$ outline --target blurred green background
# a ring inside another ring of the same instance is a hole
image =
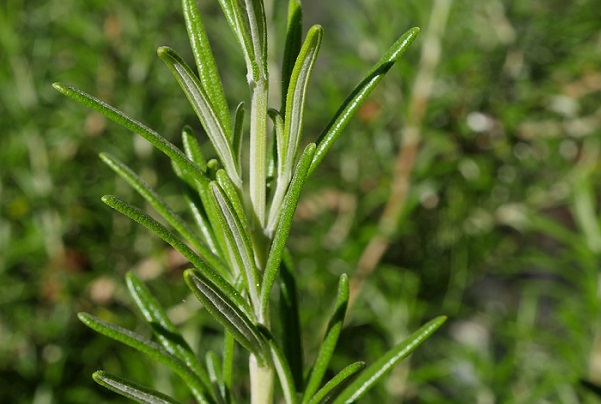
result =
[[[306,24],[322,23],[326,33],[308,95],[305,136],[313,140],[355,84],[395,39],[412,26],[423,27],[419,38],[382,82],[308,184],[294,226],[290,246],[296,261],[305,330],[319,329],[327,319],[340,273],[354,275],[368,245],[379,233],[378,222],[389,196],[398,150],[411,151],[403,139],[408,127],[419,128],[414,165],[409,163],[410,185],[389,248],[364,282],[351,311],[333,364],[335,372],[352,360],[371,361],[431,317],[447,313],[450,321],[364,401],[383,403],[597,402],[597,397],[581,380],[601,385],[601,180],[601,3],[597,0],[478,0],[450,2],[449,17],[430,22],[434,2],[417,0],[316,0],[304,2]],[[197,347],[218,346],[220,329],[200,311],[181,282],[182,259],[145,231],[112,212],[99,201],[108,192],[140,205],[144,203],[96,157],[100,151],[110,151],[135,169],[177,209],[183,205],[167,160],[129,132],[59,95],[50,85],[57,80],[69,83],[111,103],[177,142],[184,123],[200,127],[177,84],[155,55],[157,46],[169,45],[191,60],[179,4],[165,1],[10,1],[0,2],[0,403],[65,403],[120,402],[118,397],[94,384],[90,373],[101,368],[180,394],[181,387],[167,371],[134,352],[86,329],[74,315],[84,310],[147,334],[124,289],[123,274],[132,269],[143,277]],[[244,66],[215,0],[200,1],[231,106],[247,97]],[[286,2],[274,0],[274,45],[281,43]],[[319,334],[305,333],[306,355],[313,355]],[[441,48],[423,45],[431,30]],[[430,92],[413,84],[430,80]],[[275,67],[282,52],[272,53]]]

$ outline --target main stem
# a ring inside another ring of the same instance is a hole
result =
[[[263,367],[259,366],[255,356],[251,354],[249,360],[249,367],[251,386],[251,404],[269,404],[273,402],[274,382],[274,372],[273,368],[267,365]]]
[[[262,232],[265,226],[266,206],[266,143],[267,121],[268,99],[268,85],[266,77],[250,83],[252,95],[251,102],[250,133],[250,177],[249,182],[251,203],[259,225]]]
[[[249,180],[251,204],[256,218],[254,231],[260,242],[254,246],[255,252],[263,250],[262,242],[265,238],[266,216],[266,179],[267,145],[268,93],[269,89],[267,67],[264,59],[266,55],[265,45],[261,37],[259,19],[264,19],[265,15],[255,15],[254,1],[245,0],[256,66],[248,65],[249,71],[251,93],[250,142],[250,162],[249,166],[250,176]],[[251,354],[249,358],[249,366],[251,385],[251,404],[272,404],[274,395],[274,378],[275,372],[269,360],[262,366],[258,363],[255,356]],[[263,254],[258,254],[256,258],[261,269],[265,266]],[[261,319],[265,326],[269,327],[269,319]],[[254,307],[260,319],[260,307]]]
[[[267,78],[262,76],[259,80],[251,82],[251,92],[250,145],[250,177],[249,182],[251,203],[256,217],[255,232],[261,241],[265,238],[264,230],[266,225],[266,166],[267,156],[266,151],[267,147],[266,143],[268,99],[268,83]],[[251,404],[269,404],[273,402],[274,388],[274,371],[270,364],[259,365],[255,356],[251,354],[249,358],[249,367],[251,386]],[[255,246],[260,268],[264,268],[264,262],[261,242]],[[268,319],[261,319],[261,322],[268,326]]]

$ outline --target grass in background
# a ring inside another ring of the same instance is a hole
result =
[[[451,316],[444,332],[411,358],[411,366],[397,369],[390,383],[374,391],[369,402],[476,402],[511,401],[594,402],[594,397],[579,385],[580,377],[600,383],[598,356],[599,302],[597,293],[599,198],[598,141],[601,129],[600,38],[596,1],[485,1],[453,2],[442,43],[442,52],[426,114],[406,206],[391,247],[366,283],[343,334],[335,365],[347,363],[347,357],[376,358],[406,330],[443,311]],[[159,166],[167,162],[96,115],[60,99],[49,83],[65,79],[97,94],[173,136],[185,122],[197,122],[152,50],[161,44],[187,50],[179,9],[163,2],[100,3],[11,1],[0,5],[0,42],[5,62],[0,67],[0,303],[0,402],[104,402],[111,399],[88,378],[97,367],[155,380],[159,386],[177,387],[166,372],[140,360],[139,356],[83,329],[73,314],[99,304],[118,314],[130,311],[120,279],[131,267],[158,283],[170,282],[172,288],[152,288],[163,302],[170,302],[190,333],[200,325],[209,346],[215,325],[201,316],[189,319],[191,311],[177,269],[180,263],[152,237],[102,207],[98,197],[109,192],[127,196],[127,190],[95,157],[100,150],[109,151],[126,162],[135,159],[148,183],[163,184],[162,194],[174,193]],[[323,291],[333,288],[341,272],[354,273],[359,258],[377,230],[376,224],[389,193],[393,163],[400,147],[413,85],[418,72],[422,36],[388,76],[332,155],[320,166],[319,182],[312,182],[296,221],[292,249],[303,254],[301,285],[305,307],[315,312],[302,319],[304,326],[320,327],[325,319],[318,310],[332,302],[322,301]],[[320,59],[318,78],[309,90],[315,123],[306,122],[307,137],[320,132],[316,124],[331,114],[359,77],[352,75],[369,67],[401,31],[414,25],[427,28],[432,2],[384,0],[344,2],[338,1],[305,3],[307,24],[320,22],[326,30],[321,55],[351,55],[341,60]],[[216,18],[206,31],[226,30],[224,21]],[[242,68],[242,60],[233,59],[226,69]],[[234,52],[225,45],[217,61]],[[132,313],[125,327],[138,324]],[[318,342],[308,340],[308,350]]]

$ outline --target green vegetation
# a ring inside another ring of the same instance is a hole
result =
[[[355,294],[324,381],[358,359],[371,363],[430,319],[444,312],[450,319],[429,341],[393,370],[389,382],[377,385],[361,402],[567,402],[595,402],[594,385],[601,384],[598,275],[601,232],[599,223],[600,43],[597,2],[521,1],[452,2],[447,18],[443,1],[305,2],[305,29],[318,22],[325,32],[307,96],[303,130],[306,141],[315,141],[344,98],[398,36],[414,25],[423,28],[418,38],[381,82],[305,185],[289,240],[302,310],[300,321],[303,330],[324,330],[336,300],[333,295],[341,275],[347,272]],[[194,112],[153,50],[166,44],[192,65],[181,9],[165,2],[27,2],[17,0],[0,4],[0,123],[0,402],[114,402],[116,395],[97,386],[89,377],[97,368],[146,384],[175,397],[186,397],[186,387],[170,371],[133,350],[85,328],[75,314],[84,311],[150,338],[151,330],[142,323],[122,279],[131,270],[147,285],[194,350],[221,352],[221,326],[203,310],[180,279],[189,264],[152,234],[103,206],[99,197],[109,193],[140,207],[146,203],[95,157],[102,151],[131,166],[178,213],[187,207],[169,161],[138,138],[94,112],[68,102],[49,86],[53,81],[67,82],[116,106],[178,144],[184,124],[200,128]],[[247,91],[244,61],[217,4],[200,3],[230,107]],[[308,364],[315,358],[323,332],[305,333],[303,343]],[[285,32],[286,2],[274,2],[274,32]],[[282,49],[283,36],[274,36],[272,49]],[[207,139],[201,139],[203,153],[211,153]],[[282,54],[267,56],[277,64]],[[399,153],[404,164],[394,166]]]

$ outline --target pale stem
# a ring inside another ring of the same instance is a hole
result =
[[[260,367],[258,364],[255,356],[251,354],[249,358],[249,365],[251,388],[251,404],[269,404],[273,402],[274,380],[274,370],[268,366]]]
[[[265,228],[266,204],[266,142],[267,120],[268,98],[268,87],[266,79],[261,79],[257,82],[251,82],[252,99],[251,104],[250,131],[250,177],[249,181],[251,202],[252,206],[261,229]]]

